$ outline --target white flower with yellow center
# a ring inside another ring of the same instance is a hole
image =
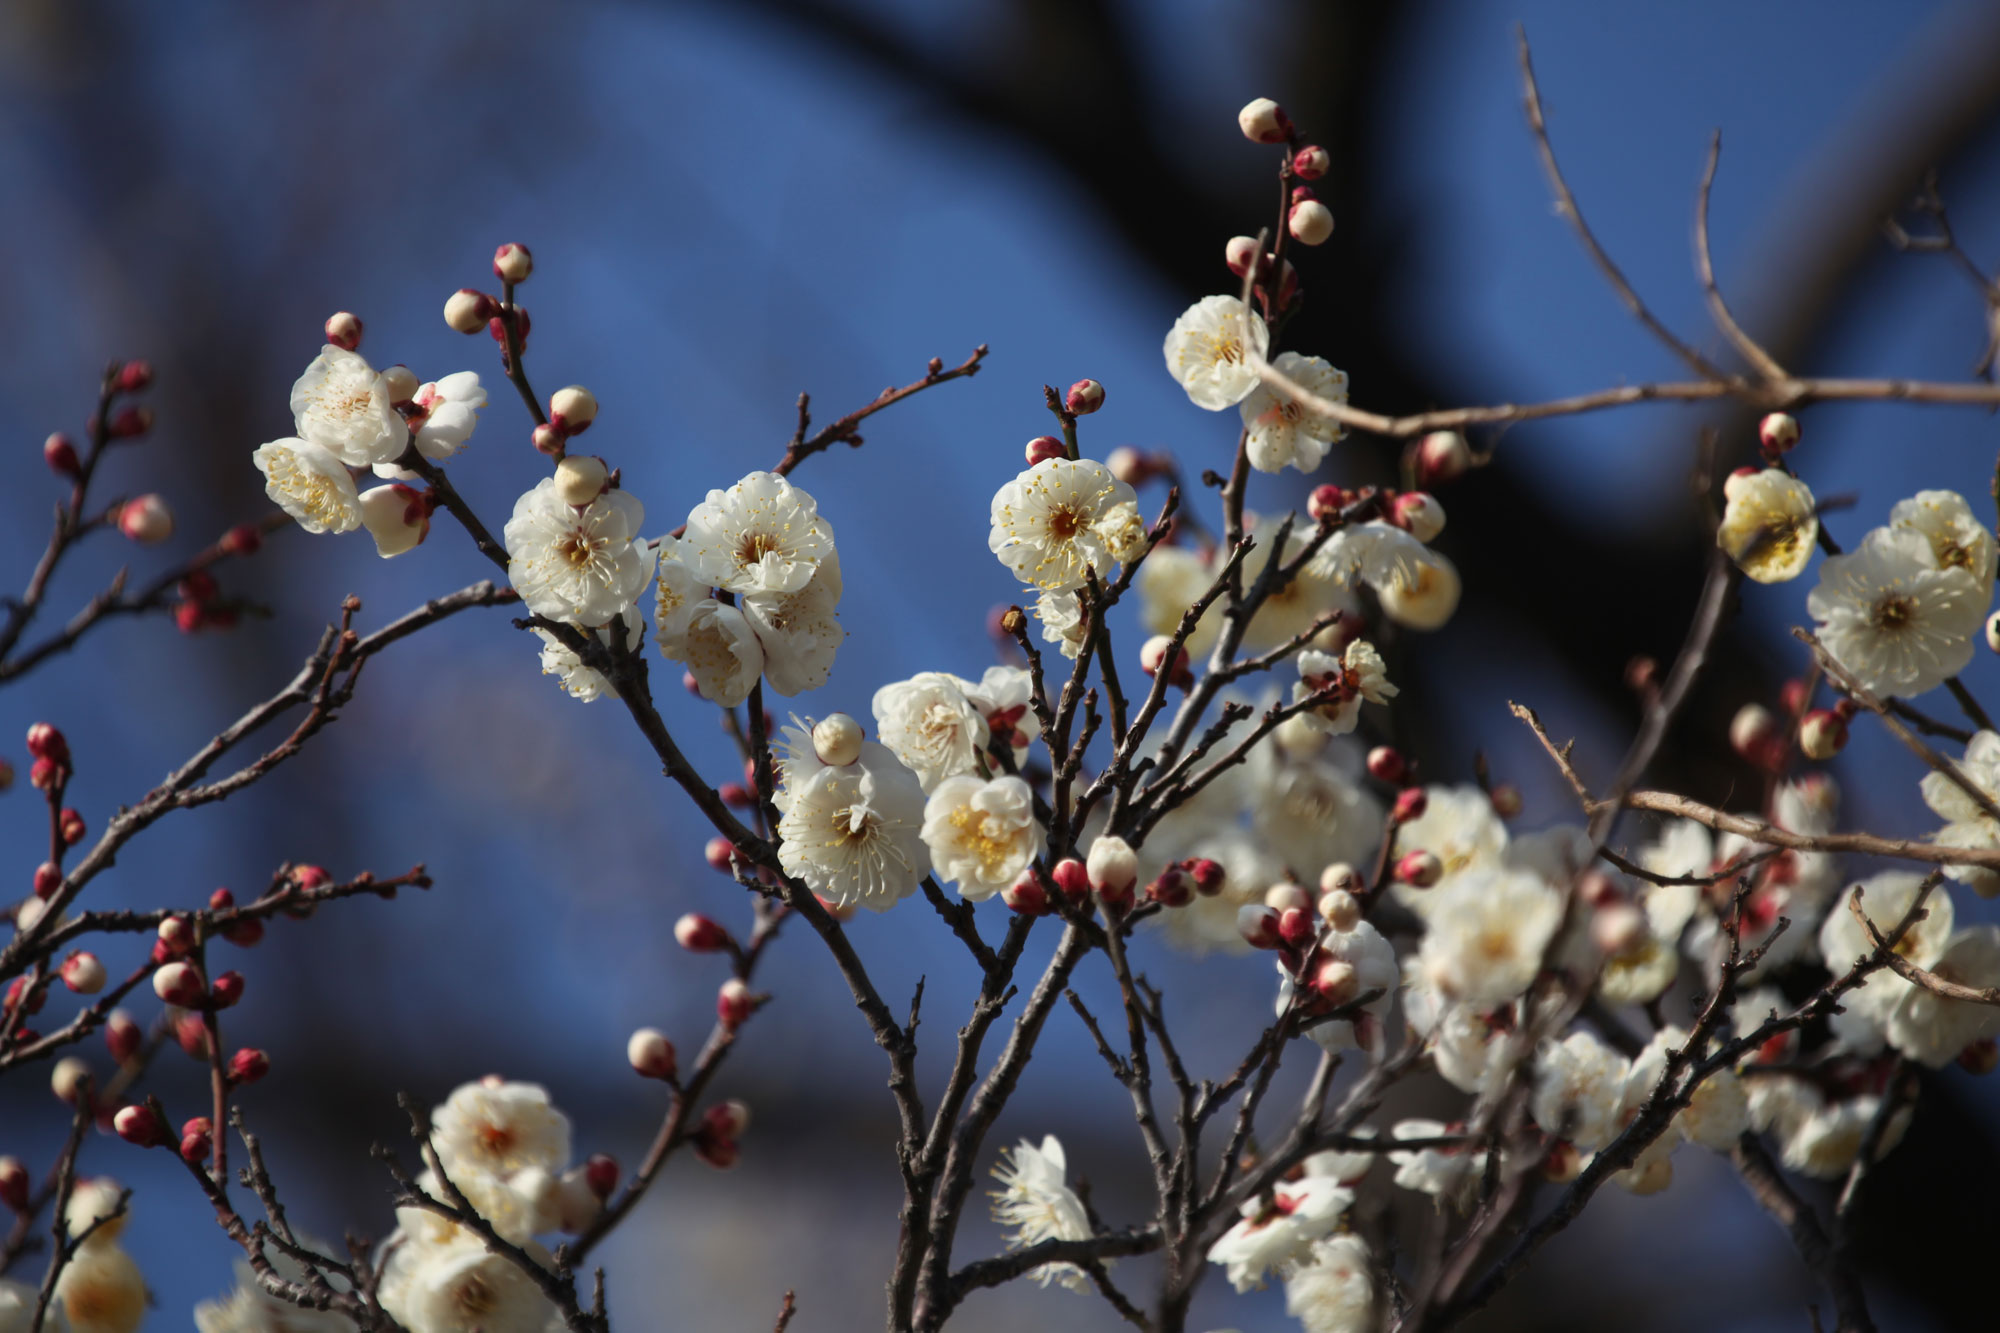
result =
[[[1402,884],[1395,887],[1397,899],[1419,915],[1428,917],[1441,889],[1448,887],[1461,875],[1499,868],[1505,864],[1509,838],[1506,826],[1494,809],[1491,798],[1474,784],[1452,787],[1433,785],[1425,787],[1425,813],[1399,827],[1397,846],[1400,851],[1424,850],[1438,857],[1442,873],[1437,885],[1428,890],[1418,890]]]
[[[1536,873],[1518,870],[1489,870],[1462,875],[1427,892],[1433,897],[1419,957],[1423,977],[1447,997],[1485,1010],[1522,995],[1533,982],[1563,914],[1563,897]]]
[[[537,627],[532,630],[545,643],[539,658],[542,674],[557,676],[562,687],[571,697],[587,703],[606,696],[617,698],[617,692],[605,676],[585,662],[550,631]],[[614,620],[593,629],[578,628],[580,633],[594,637],[608,649],[615,644],[622,628],[625,649],[629,652],[637,649],[643,637],[644,621],[637,607],[626,607]]]
[[[1396,1186],[1432,1195],[1440,1207],[1448,1202],[1457,1204],[1465,1201],[1485,1171],[1486,1153],[1454,1145],[1445,1147],[1433,1146],[1392,1151],[1387,1155],[1397,1168],[1393,1181]],[[1422,1140],[1450,1137],[1454,1131],[1450,1125],[1430,1119],[1413,1118],[1400,1121],[1391,1129],[1391,1136],[1398,1140]]]
[[[1857,551],[1823,561],[1819,585],[1808,595],[1807,609],[1819,624],[1819,637],[1826,648],[1864,687],[1881,694],[1915,696],[1935,687],[1969,663],[1991,591],[1964,568],[1937,568],[1931,545],[1922,534],[1907,528],[1878,528],[1869,533]]]
[[[1021,581],[1045,592],[1073,591],[1085,585],[1087,572],[1104,580],[1116,567],[1119,555],[1100,527],[1123,506],[1132,505],[1131,516],[1136,519],[1136,501],[1132,488],[1095,460],[1046,459],[999,488],[991,502],[989,548]],[[1118,520],[1111,523],[1111,536],[1129,550],[1129,535]]]
[[[841,765],[805,764],[796,757],[785,765],[786,786],[778,830],[780,862],[786,873],[800,879],[820,897],[838,907],[858,905],[880,913],[914,892],[932,863],[922,835],[926,797],[914,774],[883,744],[865,741],[855,762]],[[804,748],[812,748],[808,730]]]
[[[1360,755],[1344,743],[1330,740],[1310,753],[1265,743],[1253,749],[1245,765],[1247,790],[1241,801],[1251,812],[1252,827],[1274,857],[1301,871],[1338,862],[1368,864],[1381,835],[1382,804],[1360,784]],[[1259,893],[1278,880],[1273,877],[1256,886]]]
[[[1018,758],[1041,734],[1040,720],[1033,707],[1034,687],[1032,674],[1023,667],[996,665],[986,669],[978,682],[952,677],[970,704],[985,719],[991,737],[1007,739]]]
[[[728,490],[710,490],[707,500],[690,513],[683,541],[685,560],[694,573],[709,584],[739,594],[795,592],[804,587],[834,548],[832,525],[818,515],[815,499],[776,473],[754,472]]]
[[[1931,810],[1948,822],[1933,838],[1938,844],[1963,849],[1991,849],[2000,846],[2000,825],[1965,790],[1943,773],[1927,773],[1920,784],[1923,798]],[[1981,730],[1968,742],[1958,765],[1967,779],[1990,798],[2000,803],[2000,734]],[[2000,894],[2000,873],[1980,866],[1945,866],[1946,875],[1971,887],[1980,896],[1990,898]]]
[[[1883,938],[1889,937],[1917,899],[1923,877],[1911,872],[1888,871],[1879,874],[1838,896],[1830,907],[1817,937],[1824,964],[1838,977],[1876,949],[1849,905],[1858,892],[1862,908]],[[1882,1050],[1891,1014],[1914,986],[1886,967],[1870,974],[1860,986],[1842,996],[1839,1011],[1830,1016],[1830,1026],[1843,1048],[1865,1056]],[[1924,913],[1896,943],[1895,952],[1911,964],[1928,968],[1943,954],[1953,932],[1955,913],[1951,896],[1935,890],[1926,897]]]
[[[128,1254],[111,1242],[84,1244],[63,1268],[55,1287],[55,1301],[61,1304],[70,1333],[133,1333],[142,1324],[149,1305],[143,1274]],[[51,1327],[45,1319],[44,1329]]]
[[[198,1333],[353,1333],[356,1324],[345,1316],[333,1311],[317,1311],[301,1307],[264,1290],[255,1272],[245,1260],[235,1262],[236,1287],[225,1300],[200,1302],[192,1315]],[[298,1261],[266,1244],[263,1258],[286,1281],[304,1282],[307,1270]],[[337,1291],[349,1291],[349,1284],[336,1274],[328,1274],[327,1281]],[[0,1330],[14,1331],[0,1315]],[[308,1247],[324,1254],[323,1248],[308,1242]]]
[[[1384,520],[1378,519],[1337,529],[1314,554],[1312,564],[1324,577],[1350,584],[1358,580],[1380,591],[1399,583],[1415,585],[1421,578],[1425,568],[1436,559],[1428,546],[1409,531]]]
[[[553,478],[546,478],[519,498],[502,534],[509,557],[508,577],[530,612],[595,628],[611,620],[636,601],[650,577],[655,560],[638,535],[644,512],[641,502],[624,490],[607,490],[585,507],[570,506],[558,496]]]
[[[1441,629],[1454,613],[1461,597],[1462,583],[1456,567],[1440,553],[1428,551],[1427,558],[1411,577],[1398,577],[1377,588],[1383,612],[1391,621],[1406,628],[1422,631]]]
[[[298,436],[329,451],[343,463],[358,468],[393,462],[403,451],[409,439],[409,430],[392,404],[385,382],[359,354],[328,344],[294,384],[290,395]]]
[[[1050,1134],[1038,1148],[1025,1139],[1015,1148],[1004,1150],[992,1173],[1004,1188],[991,1192],[993,1219],[1012,1229],[1005,1238],[1009,1249],[1022,1249],[1047,1240],[1085,1240],[1094,1234],[1080,1198],[1067,1187],[1065,1153],[1059,1140]],[[1053,1279],[1078,1292],[1088,1290],[1088,1279],[1081,1268],[1067,1263],[1042,1265],[1029,1272],[1044,1287]]]
[[[253,453],[253,463],[266,477],[266,494],[309,533],[344,533],[362,526],[363,517],[356,486],[348,467],[328,449],[301,439],[288,437],[267,443]]]
[[[1911,985],[1890,1013],[1887,1025],[1889,1045],[1934,1070],[1952,1061],[1972,1042],[2000,1033],[2000,1007],[1942,996],[1921,987]],[[1988,924],[1958,932],[1928,969],[1942,980],[1981,989],[2000,985],[2000,927]]]
[[[1303,473],[1311,473],[1321,465],[1331,443],[1344,437],[1345,429],[1339,422],[1309,412],[1304,406],[1260,382],[1238,406],[1242,421],[1249,432],[1246,449],[1251,467],[1272,474],[1292,465]],[[1288,351],[1279,354],[1272,363],[1275,369],[1319,398],[1345,404],[1349,396],[1348,376],[1322,359]]]
[[[1244,1202],[1241,1218],[1207,1250],[1208,1261],[1225,1266],[1230,1283],[1240,1293],[1262,1286],[1268,1273],[1289,1271],[1308,1259],[1313,1243],[1331,1234],[1354,1199],[1354,1194],[1331,1177],[1310,1175],[1275,1185],[1269,1198],[1254,1198]]]
[[[1897,503],[1890,512],[1890,529],[1912,531],[1923,537],[1929,546],[1937,569],[1963,569],[1990,593],[1995,581],[1996,560],[2000,558],[1992,533],[1975,518],[1969,505],[1959,493],[1945,490],[1926,490]]]
[[[965,682],[944,673],[924,672],[908,680],[885,685],[874,694],[872,708],[882,742],[913,771],[927,793],[948,777],[979,774],[990,733],[985,717],[965,695]]]
[[[939,875],[958,884],[962,898],[982,901],[1010,885],[1044,848],[1045,834],[1034,816],[1032,789],[1019,777],[1005,776],[987,780],[969,776],[946,778],[931,793],[925,807],[921,833]]]
[[[1817,1179],[1831,1179],[1846,1175],[1858,1157],[1882,1103],[1878,1096],[1864,1095],[1830,1105],[1808,1084],[1798,1093],[1801,1109],[1794,1112],[1794,1125],[1782,1130],[1782,1163],[1788,1170]],[[1874,1159],[1878,1161],[1900,1142],[1910,1122],[1912,1108],[1906,1105],[1888,1121]]]
[[[1290,579],[1270,593],[1258,609],[1244,635],[1244,645],[1253,651],[1269,649],[1305,633],[1330,612],[1353,612],[1360,607],[1346,582],[1315,561],[1307,561]],[[1259,527],[1260,539],[1242,562],[1242,579],[1246,588],[1254,584],[1272,556],[1278,524],[1267,521]],[[1310,528],[1301,533],[1296,527],[1288,534],[1280,561],[1281,569],[1297,564],[1310,540]],[[1331,644],[1337,652],[1344,634],[1337,623],[1323,630],[1317,641]],[[1200,624],[1203,629],[1222,618],[1219,605],[1212,605]]]
[[[437,381],[421,385],[414,396],[408,424],[414,433],[413,442],[421,456],[439,464],[454,456],[466,444],[477,425],[479,411],[487,405],[488,396],[475,372],[453,372]],[[416,473],[400,468],[394,461],[374,464],[377,477],[411,483],[420,479]]]
[[[1202,299],[1182,313],[1165,339],[1164,350],[1167,368],[1197,406],[1216,412],[1241,402],[1260,382],[1250,357],[1262,358],[1268,349],[1269,335],[1263,320],[1253,313],[1248,314],[1238,297],[1217,295]],[[1244,341],[1247,321],[1249,346]]]
[[[1620,1128],[1620,1118],[1631,1064],[1588,1030],[1578,1030],[1559,1041],[1544,1041],[1536,1057],[1530,1112],[1536,1124],[1548,1135],[1568,1138],[1580,1149],[1589,1153],[1607,1144]]]
[[[1744,475],[1732,475],[1724,485],[1726,501],[1723,518],[1716,535],[1717,545],[1754,581],[1767,584],[1787,581],[1800,575],[1809,563],[1819,530],[1814,497],[1803,482],[1779,469],[1767,469]]]
[[[1321,1239],[1312,1246],[1305,1261],[1285,1280],[1286,1313],[1299,1320],[1304,1333],[1366,1333],[1375,1327],[1373,1319],[1374,1288],[1370,1258],[1365,1241],[1350,1232]]]
[[[1340,659],[1311,649],[1301,653],[1297,662],[1301,678],[1292,691],[1294,703],[1331,691],[1331,697],[1300,715],[1332,735],[1346,734],[1355,730],[1363,701],[1384,705],[1400,691],[1387,679],[1386,666],[1378,651],[1365,639],[1351,642]]]
[[[822,686],[828,678],[836,655],[848,633],[838,620],[837,607],[843,588],[837,551],[829,551],[805,587],[793,592],[767,592],[748,595],[742,599],[742,610],[764,654],[763,673],[774,691],[789,697]]]
[[[39,1289],[11,1279],[0,1278],[0,1333],[29,1333],[35,1312],[39,1304]],[[55,1301],[46,1312],[42,1327],[44,1333],[73,1333],[60,1303]],[[209,1329],[203,1328],[201,1333],[210,1333]],[[216,1333],[230,1333],[226,1329]]]
[[[525,1167],[536,1167],[555,1175],[567,1166],[570,1154],[570,1125],[566,1116],[552,1104],[545,1089],[532,1083],[506,1081],[493,1076],[459,1086],[431,1115],[432,1141],[441,1166],[454,1182],[462,1183],[476,1175],[504,1178]]]
[[[560,1316],[537,1282],[510,1259],[487,1249],[483,1240],[468,1231],[442,1244],[426,1244],[393,1235],[387,1244],[378,1294],[382,1307],[413,1333],[542,1333],[561,1326]],[[527,1251],[537,1262],[547,1262],[546,1252],[531,1244]]]

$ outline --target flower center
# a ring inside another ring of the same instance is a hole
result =
[[[777,538],[765,532],[754,532],[745,535],[739,545],[736,554],[739,564],[745,567],[761,563],[764,558],[780,549],[780,544]]]
[[[1883,598],[1876,603],[1873,609],[1871,619],[1876,628],[1894,632],[1906,628],[1915,617],[1915,609],[1910,599],[1905,596],[1892,595]]]
[[[1243,350],[1241,342],[1234,332],[1224,334],[1209,334],[1204,337],[1205,359],[1209,365],[1236,364],[1243,362]]]
[[[994,878],[1006,863],[1011,849],[1009,843],[990,831],[992,822],[986,814],[970,806],[962,806],[950,813],[949,822],[958,836],[960,844],[977,859],[986,878]]]
[[[515,1145],[517,1137],[514,1131],[504,1126],[491,1123],[484,1123],[479,1126],[477,1134],[482,1149],[489,1154],[498,1157],[504,1155]]]
[[[604,539],[593,537],[581,527],[570,531],[555,544],[556,552],[574,569],[581,569],[593,563],[599,553],[607,544]]]
[[[483,1276],[475,1273],[467,1277],[455,1291],[453,1295],[454,1304],[460,1313],[470,1318],[476,1318],[492,1314],[499,1306],[497,1294]]]
[[[1051,536],[1060,541],[1070,541],[1086,526],[1086,516],[1076,508],[1065,506],[1055,509],[1050,515],[1048,521],[1048,530]]]

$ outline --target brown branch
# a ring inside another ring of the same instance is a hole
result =
[[[1838,1319],[1835,1333],[1873,1333],[1874,1327],[1859,1281],[1825,1233],[1813,1208],[1792,1190],[1765,1149],[1753,1134],[1745,1134],[1731,1153],[1732,1160],[1753,1197],[1785,1228],[1802,1260],[1827,1287],[1834,1300]]]
[[[940,359],[932,357],[924,377],[904,386],[886,388],[870,403],[847,414],[808,437],[805,433],[810,424],[809,396],[801,393],[798,403],[798,426],[781,459],[772,470],[780,475],[787,475],[806,458],[843,441],[857,447],[864,442],[856,429],[862,421],[882,410],[935,385],[976,375],[989,350],[987,344],[980,344],[963,363],[947,370]]]
[[[1745,332],[1729,310],[1715,279],[1710,249],[1708,221],[1710,196],[1719,160],[1721,134],[1718,130],[1712,134],[1706,162],[1698,191],[1695,233],[1696,267],[1711,314],[1717,326],[1764,381],[1783,381],[1789,377],[1772,355]]]
[[[1982,1005],[2000,1007],[2000,987],[1972,987],[1948,980],[1911,962],[1900,953],[1887,949],[1886,943],[1872,919],[1864,911],[1862,888],[1857,885],[1850,894],[1848,904],[1850,910],[1863,929],[1869,942],[1879,952],[1884,951],[1884,959],[1891,970],[1908,982],[1947,999]]]

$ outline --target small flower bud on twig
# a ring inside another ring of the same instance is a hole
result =
[[[1253,949],[1276,949],[1282,942],[1279,932],[1281,914],[1260,903],[1245,905],[1239,909],[1237,917],[1237,928],[1240,935]]]
[[[107,1048],[115,1061],[122,1066],[139,1052],[144,1040],[143,1031],[129,1013],[122,1009],[114,1009],[107,1019],[104,1031]]]
[[[1407,764],[1400,752],[1389,746],[1377,746],[1369,751],[1366,758],[1366,768],[1370,775],[1383,783],[1393,785],[1399,784],[1404,780],[1407,770]]]
[[[91,1084],[91,1073],[88,1065],[78,1057],[70,1056],[57,1061],[51,1071],[51,1088],[59,1099],[68,1104],[75,1105]]]
[[[1293,174],[1304,180],[1315,180],[1324,176],[1330,168],[1330,156],[1322,146],[1308,145],[1296,151],[1292,159]]]
[[[146,1106],[134,1104],[122,1107],[115,1114],[113,1122],[116,1133],[126,1141],[142,1147],[152,1147],[164,1142],[164,1128],[151,1110]]]
[[[1045,461],[1067,458],[1067,447],[1060,438],[1045,435],[1030,440],[1025,447],[1024,452],[1027,465],[1031,468]]]
[[[1426,810],[1428,801],[1426,793],[1423,788],[1413,786],[1405,788],[1398,792],[1391,810],[1391,819],[1398,824],[1408,823],[1422,817]]]
[[[730,938],[728,931],[713,919],[697,913],[688,913],[680,917],[675,924],[674,932],[677,943],[690,952],[703,953],[716,952],[727,948]]]
[[[229,1060],[227,1068],[229,1080],[235,1085],[246,1085],[257,1082],[269,1073],[270,1063],[266,1052],[255,1048],[243,1048],[236,1051]]]
[[[1087,415],[1098,411],[1103,404],[1105,393],[1103,386],[1097,380],[1086,378],[1077,381],[1070,386],[1065,397],[1065,406],[1068,412],[1075,416]]]
[[[327,343],[347,351],[355,351],[361,342],[364,330],[363,321],[353,313],[342,311],[329,316],[324,325],[324,333]]]
[[[61,476],[74,477],[80,472],[80,460],[74,445],[65,433],[57,432],[49,435],[44,442],[44,460],[51,470]]]
[[[756,999],[747,984],[740,979],[732,977],[724,982],[718,991],[717,1006],[718,1017],[724,1026],[731,1028],[739,1027],[756,1009]]]
[[[472,335],[488,325],[498,315],[499,305],[492,297],[475,289],[465,288],[454,292],[445,304],[443,314],[448,326],[461,334]]]
[[[1330,238],[1335,228],[1335,219],[1325,204],[1315,199],[1304,199],[1292,205],[1287,215],[1287,227],[1293,238],[1303,245],[1318,246]]]
[[[598,402],[588,389],[579,385],[572,385],[556,391],[550,398],[549,424],[565,436],[579,435],[588,429],[598,415]]]
[[[1442,875],[1442,865],[1436,854],[1423,850],[1416,850],[1405,854],[1397,860],[1394,871],[1396,880],[1415,888],[1428,888],[1436,884]]]
[[[1463,475],[1471,464],[1471,454],[1464,436],[1456,431],[1437,431],[1424,436],[1417,449],[1416,460],[1417,480],[1425,487],[1454,480]]]
[[[61,966],[61,975],[64,983],[72,992],[87,995],[95,994],[102,990],[107,980],[107,973],[103,965],[92,953],[78,952],[69,956]]]
[[[532,274],[533,268],[532,256],[528,248],[517,243],[504,243],[496,249],[493,261],[493,270],[496,278],[505,283],[518,284],[524,281]]]
[[[1238,120],[1239,127],[1244,136],[1254,143],[1271,144],[1282,142],[1291,137],[1292,125],[1282,107],[1270,98],[1257,98],[1248,103],[1239,111]]]
[[[1084,863],[1072,857],[1058,862],[1051,870],[1050,877],[1064,896],[1073,902],[1081,902],[1087,899],[1090,891],[1090,875]]]
[[[118,523],[121,533],[129,539],[142,544],[155,544],[169,539],[174,529],[174,521],[171,509],[159,494],[148,493],[125,503],[120,510]]]
[[[657,1029],[642,1028],[635,1031],[628,1040],[627,1055],[631,1067],[643,1077],[664,1080],[673,1080],[677,1071],[676,1051],[671,1041]]]
[[[813,727],[811,735],[816,755],[822,763],[831,766],[844,766],[852,764],[859,759],[864,741],[864,731],[856,720],[844,713],[833,713],[822,719]]]
[[[1334,888],[1323,893],[1317,905],[1319,914],[1334,930],[1345,933],[1353,930],[1361,920],[1363,914],[1359,901],[1352,892],[1342,888]]]
[[[0,1156],[0,1204],[17,1213],[24,1211],[28,1202],[31,1182],[28,1171],[19,1159],[11,1156]]]
[[[1800,428],[1796,419],[1788,413],[1772,412],[1763,417],[1759,424],[1759,443],[1765,454],[1774,457],[1787,452],[1797,445],[1800,438]]]
[[[164,964],[155,971],[152,979],[155,992],[166,1003],[185,1008],[192,1008],[200,1005],[206,998],[206,989],[200,974],[192,964],[182,961],[172,961]]]

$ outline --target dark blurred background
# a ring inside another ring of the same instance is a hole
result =
[[[1989,4],[1622,5],[1043,0],[262,6],[17,0],[0,10],[1,556],[24,582],[58,491],[37,455],[46,431],[79,428],[107,358],[150,357],[161,425],[109,473],[106,486],[167,493],[181,530],[163,554],[97,538],[60,580],[51,624],[129,559],[141,571],[266,508],[249,451],[291,429],[285,396],[334,309],[360,312],[371,361],[486,375],[494,402],[452,476],[495,525],[540,469],[488,341],[452,335],[437,310],[508,239],[533,247],[531,372],[543,391],[583,381],[605,404],[592,436],[666,530],[711,488],[776,460],[804,388],[824,419],[987,341],[987,370],[879,418],[863,452],[814,459],[799,475],[840,534],[851,636],[828,687],[797,707],[863,715],[876,686],[924,668],[979,675],[987,609],[1015,594],[973,531],[1045,419],[1039,386],[1094,375],[1110,394],[1085,441],[1172,449],[1192,472],[1224,465],[1235,421],[1193,409],[1160,366],[1159,340],[1183,306],[1230,286],[1222,242],[1268,223],[1272,157],[1236,134],[1236,107],[1270,94],[1333,156],[1334,241],[1301,259],[1308,301],[1288,340],[1349,370],[1358,403],[1385,411],[1541,397],[1682,373],[1620,308],[1553,211],[1521,114],[1513,22],[1533,38],[1554,139],[1587,215],[1659,315],[1720,359],[1689,264],[1693,194],[1710,128],[1727,131],[1712,220],[1719,273],[1744,319],[1789,364],[1816,372],[1963,378],[1983,346],[1983,302],[1942,260],[1892,253],[1878,225],[1934,165],[1966,244],[2000,263],[2000,19]],[[547,1083],[576,1120],[579,1146],[636,1162],[662,1104],[622,1063],[630,1028],[658,1024],[693,1051],[721,972],[672,946],[671,921],[692,908],[741,924],[740,891],[701,863],[704,832],[612,704],[576,705],[537,673],[534,644],[491,612],[471,614],[377,662],[344,720],[270,783],[148,833],[91,892],[94,905],[194,904],[220,883],[249,893],[284,859],[392,873],[422,859],[438,880],[430,894],[347,904],[244,955],[250,990],[232,1033],[271,1048],[275,1073],[244,1097],[298,1220],[327,1237],[391,1224],[368,1142],[397,1139],[396,1091],[431,1099],[488,1070]],[[1685,482],[1704,423],[1740,454],[1746,419],[1659,408],[1521,427],[1497,440],[1497,464],[1442,493],[1468,596],[1455,624],[1400,654],[1401,722],[1433,778],[1467,778],[1475,749],[1529,793],[1526,828],[1573,813],[1503,706],[1531,701],[1601,780],[1637,719],[1620,674],[1635,653],[1671,656],[1698,587],[1703,533]],[[880,1059],[816,944],[787,938],[766,979],[777,994],[718,1084],[758,1117],[733,1175],[680,1160],[605,1255],[614,1314],[631,1327],[764,1328],[795,1285],[804,1329],[877,1328],[897,1204]],[[291,671],[349,591],[371,625],[487,571],[446,519],[429,545],[387,565],[366,544],[282,534],[224,584],[277,612],[232,634],[181,638],[166,622],[122,623],[0,698],[0,737],[45,717],[68,728],[93,829]],[[1686,1149],[1664,1196],[1607,1195],[1488,1320],[1489,1327],[1802,1330],[1814,1291],[1785,1241],[1716,1160]],[[1991,1090],[1955,1071],[1936,1077],[1911,1137],[1881,1172],[1862,1254],[1885,1327],[1970,1328],[1985,1274],[1978,1216],[1999,1185]],[[1986,414],[1851,406],[1807,412],[1799,466],[1819,494],[1862,494],[1830,527],[1848,544],[1916,488],[1948,485],[1982,504],[1998,439]],[[1114,1222],[1138,1220],[1144,1161],[1123,1099],[1065,1013],[992,1144],[1058,1132]],[[1721,738],[1731,711],[1795,671],[1804,587],[1753,588],[1657,777],[1712,800],[1752,799]],[[173,1163],[102,1137],[85,1162],[138,1187],[130,1239],[171,1327],[229,1282],[230,1249]],[[1177,960],[1147,938],[1141,965],[1167,982],[1194,1058],[1210,1073],[1231,1067],[1272,999],[1263,959]],[[974,986],[930,914],[915,904],[855,927],[886,994],[929,976],[929,1077]],[[1923,832],[1914,766],[1865,726],[1837,768],[1856,824]],[[1104,1306],[1028,1287],[973,1299],[966,1329],[1113,1327]],[[55,1103],[31,1075],[0,1087],[0,1148],[46,1163],[60,1135]],[[711,713],[659,673],[666,716],[718,780],[732,768]],[[1197,1305],[1197,1326],[1279,1327],[1281,1293],[1231,1297],[1217,1273]],[[40,858],[40,802],[20,789],[0,805],[18,886]],[[1357,439],[1320,479],[1389,480],[1394,448]],[[170,1109],[193,1104],[199,1071],[175,1053],[157,1067]],[[1292,477],[1257,480],[1255,507],[1298,504]],[[962,1230],[962,1258],[999,1245],[982,1214]],[[1968,679],[1993,700],[2000,674],[1983,654]]]

